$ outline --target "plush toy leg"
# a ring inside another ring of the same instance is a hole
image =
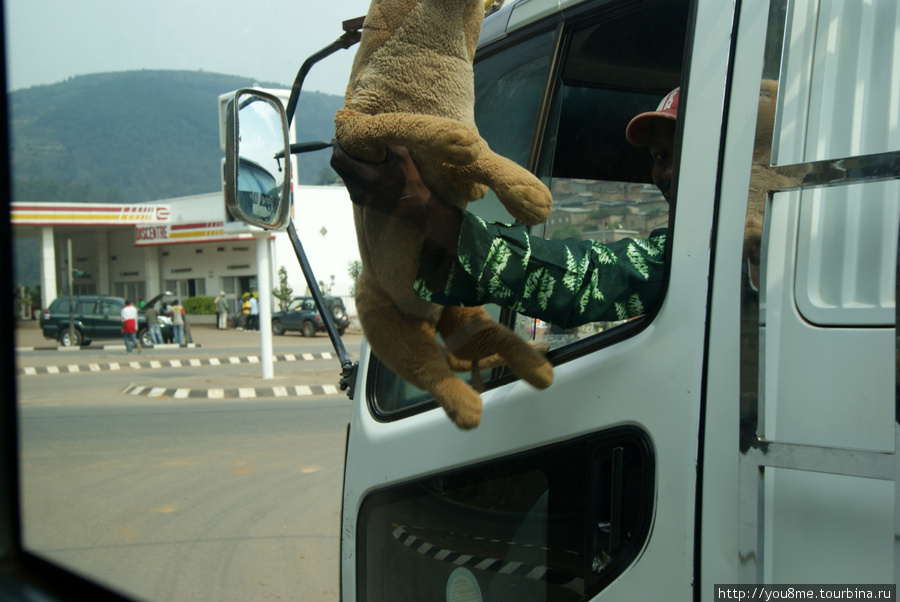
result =
[[[531,225],[540,223],[546,220],[552,209],[552,196],[546,186],[535,176],[514,162],[485,147],[476,161],[468,165],[456,166],[448,166],[448,169],[463,181],[470,181],[485,185],[493,190],[509,213],[524,224]]]
[[[401,313],[389,298],[361,276],[358,282],[357,307],[364,331],[375,355],[399,376],[411,384],[431,393],[436,401],[459,428],[468,429],[477,427],[480,422],[482,411],[482,403],[479,394],[452,371],[449,365],[445,349],[437,342],[435,326],[427,320]]]
[[[484,148],[483,140],[463,123],[447,118],[409,113],[384,113],[373,115],[358,112],[344,107],[335,114],[336,138],[346,153],[359,159],[376,162],[384,161],[386,146],[397,145],[423,149],[441,162],[463,165],[473,162]]]
[[[449,306],[444,308],[437,326],[450,353],[457,358],[474,362],[481,368],[491,367],[483,363],[498,354],[519,377],[537,388],[543,389],[549,387],[553,380],[553,367],[540,350],[518,336],[514,332],[492,320],[481,307],[462,308]]]

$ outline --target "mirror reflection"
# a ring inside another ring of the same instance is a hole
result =
[[[280,101],[275,97],[259,91],[239,91],[235,97],[234,106],[238,108],[235,116],[233,154],[229,158],[234,166],[235,198],[229,197],[229,208],[236,218],[247,223],[270,229],[284,229],[289,221],[290,195],[290,163],[286,156],[287,142],[285,113]]]

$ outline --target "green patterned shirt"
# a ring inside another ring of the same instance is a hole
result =
[[[567,329],[595,321],[619,321],[641,315],[659,305],[665,290],[665,249],[667,229],[656,230],[646,239],[624,239],[608,244],[576,239],[548,240],[530,236],[524,226],[488,223],[464,211],[458,246],[458,263],[446,267],[423,254],[416,282],[416,292],[422,299],[443,305],[474,306],[492,303]]]

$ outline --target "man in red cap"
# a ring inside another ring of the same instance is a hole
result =
[[[353,202],[385,211],[422,229],[425,239],[415,286],[417,294],[425,300],[444,305],[473,306],[493,303],[566,329],[594,321],[619,321],[646,313],[660,304],[665,288],[664,260],[667,229],[655,230],[647,239],[624,239],[607,244],[575,239],[551,240],[530,236],[524,226],[487,223],[467,212],[443,203],[426,188],[406,148],[392,147],[385,162],[376,165],[350,159],[335,142],[331,164],[344,181]],[[677,87],[663,98],[656,111],[642,113],[633,118],[626,128],[626,138],[632,145],[649,148],[653,160],[652,179],[672,207],[671,189],[675,128],[680,91]]]
[[[673,90],[663,98],[656,110],[639,114],[632,119],[626,129],[626,138],[632,145],[640,147],[648,146],[653,160],[652,179],[671,206],[672,201],[671,194],[672,167],[674,155],[675,128],[679,101],[680,87]]]

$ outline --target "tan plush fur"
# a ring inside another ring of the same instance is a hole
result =
[[[745,226],[744,257],[749,257],[755,264],[759,259],[764,216],[769,191],[795,187],[807,173],[807,167],[801,165],[777,173],[770,169],[778,86],[778,82],[774,80],[761,80],[760,93],[748,200],[748,213]]]
[[[484,195],[489,186],[513,216],[526,224],[541,223],[550,213],[552,201],[549,191],[537,178],[511,161],[492,152],[478,133],[474,122],[473,58],[483,18],[483,0],[373,0],[367,15],[342,109],[335,116],[336,138],[345,151],[355,158],[377,162],[384,160],[387,145],[406,146],[429,189],[443,201],[461,208]],[[421,300],[413,288],[423,245],[422,233],[403,222],[373,209],[353,206],[362,267],[357,286],[357,307],[364,331],[375,355],[406,381],[431,393],[459,428],[473,428],[480,423],[482,408],[479,393],[453,373],[471,370],[476,384],[478,371],[507,363],[523,379],[541,389],[552,383],[552,367],[541,352],[489,318],[482,308],[443,307]],[[443,335],[446,347],[436,341],[436,333]]]

